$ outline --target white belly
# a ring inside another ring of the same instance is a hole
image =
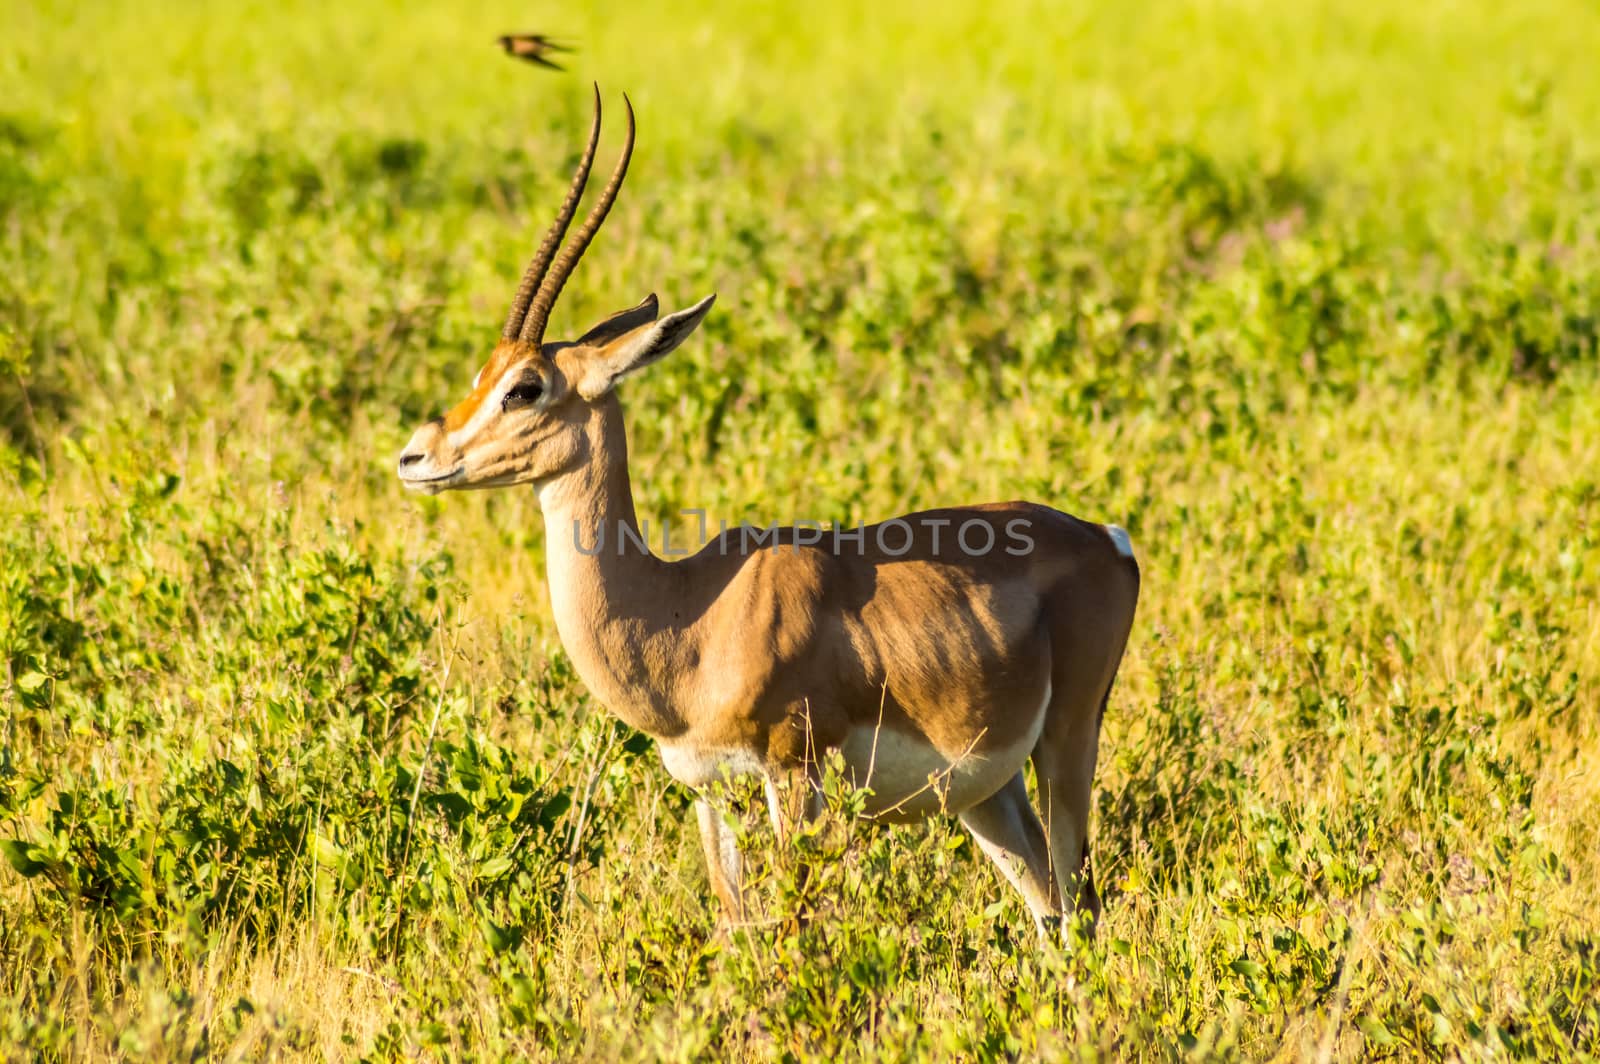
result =
[[[1051,694],[1048,684],[1026,732],[1013,743],[980,751],[973,749],[942,751],[925,739],[884,728],[863,726],[850,729],[841,749],[850,783],[873,792],[866,803],[867,815],[891,821],[914,820],[941,813],[958,814],[989,798],[1022,769],[1038,740]],[[658,743],[663,765],[677,781],[698,789],[715,781],[745,775],[769,776],[765,762],[752,750],[695,746],[692,742],[665,743]]]
[[[867,803],[867,815],[888,820],[915,820],[935,814],[958,814],[989,798],[1020,771],[1037,743],[1051,693],[1048,688],[1026,733],[1013,743],[980,751],[972,750],[941,751],[923,738],[876,727],[856,727],[849,732],[841,750],[853,783],[873,792]]]
[[[663,764],[673,778],[691,787],[700,788],[725,777],[731,778],[746,775],[765,775],[765,765],[753,752],[748,750],[700,747],[687,742],[671,744],[663,742],[658,744]]]

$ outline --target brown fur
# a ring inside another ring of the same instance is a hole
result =
[[[584,683],[613,713],[656,739],[700,750],[744,750],[770,774],[815,773],[819,752],[840,746],[852,727],[883,728],[955,756],[979,756],[1020,741],[1046,691],[1052,692],[1033,758],[1044,785],[1075,793],[1042,802],[1058,815],[1083,820],[1102,710],[1131,625],[1138,592],[1137,567],[1119,554],[1103,528],[1034,503],[1011,502],[906,515],[914,535],[903,557],[880,550],[876,525],[865,528],[860,539],[796,546],[794,528],[759,542],[732,530],[682,562],[662,560],[628,540],[616,548],[617,528],[638,530],[629,483],[622,411],[612,392],[586,402],[571,384],[605,357],[603,348],[552,345],[538,354],[503,343],[466,400],[444,417],[444,432],[425,426],[418,435],[433,467],[477,461],[495,483],[506,483],[510,455],[514,480],[537,483],[546,516],[552,601],[561,638]],[[555,390],[542,410],[493,418],[453,450],[442,445],[500,391],[499,382],[531,368]],[[962,521],[980,521],[992,527],[997,547],[978,557],[953,548]],[[1007,522],[1023,521],[1034,548],[1022,557],[1005,553]],[[947,520],[936,554],[927,520]],[[1086,829],[1079,828],[1075,865],[1086,861]],[[600,528],[607,529],[604,549],[592,556],[577,547],[593,548]],[[1079,874],[1072,866],[1051,876],[1058,883]],[[898,551],[903,537],[893,533],[885,545]]]
[[[420,427],[399,462],[405,484],[427,492],[533,483],[546,519],[550,592],[559,635],[584,684],[616,716],[659,741],[670,771],[697,788],[726,771],[764,775],[780,832],[813,811],[820,754],[845,749],[849,769],[873,792],[872,814],[909,820],[938,810],[958,814],[1040,920],[1099,904],[1088,870],[1087,824],[1101,717],[1133,621],[1139,582],[1137,566],[1104,528],[1032,502],[1002,503],[909,514],[910,543],[900,528],[867,527],[857,539],[801,544],[817,532],[789,529],[761,543],[731,531],[685,560],[667,562],[617,532],[639,533],[628,476],[626,439],[615,382],[667,355],[700,324],[712,300],[658,320],[654,297],[599,324],[572,345],[501,340],[469,395],[442,417]],[[716,812],[702,799],[698,812],[713,886],[735,920],[745,915],[738,850]],[[961,549],[961,524],[990,528],[994,545],[984,554]],[[1030,756],[1037,771],[1043,822],[1028,801],[1021,768]],[[1019,521],[1033,547],[1019,554],[1006,551]],[[780,795],[776,783],[799,780],[804,793]]]

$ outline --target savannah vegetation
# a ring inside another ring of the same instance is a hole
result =
[[[7,7],[0,89],[0,1058],[531,1057],[538,1059],[1593,1058],[1600,1050],[1600,381],[1600,16],[1586,3],[1036,3],[639,5],[131,4],[29,0]],[[1096,936],[1067,952],[1041,949],[1023,905],[954,822],[893,829],[843,817],[860,797],[830,783],[834,815],[781,850],[751,818],[765,920],[736,936],[718,935],[685,790],[582,690],[560,648],[543,599],[543,527],[530,490],[421,498],[402,492],[392,462],[413,426],[460,397],[491,349],[516,277],[563,190],[588,120],[590,78],[636,102],[641,141],[623,197],[557,308],[551,336],[570,335],[654,290],[670,308],[720,294],[696,338],[624,389],[638,507],[654,526],[691,506],[718,520],[871,520],[934,505],[1027,497],[1130,529],[1145,575],[1139,615],[1105,722],[1091,838],[1105,912]],[[579,43],[563,76],[505,59],[492,37],[514,28],[556,32]]]

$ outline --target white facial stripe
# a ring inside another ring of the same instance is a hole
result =
[[[448,434],[447,441],[452,447],[459,449],[465,440],[469,439],[479,428],[486,410],[491,405],[487,396],[466,424]],[[476,392],[481,380],[485,367],[481,367],[474,376],[469,392]]]
[[[458,449],[462,448],[466,441],[470,440],[494,414],[498,413],[501,396],[491,392],[480,404],[469,421],[450,434],[449,441],[452,446]]]
[[[502,374],[495,387],[485,397],[469,421],[449,435],[450,444],[459,449],[478,432],[490,420],[501,413],[505,395],[520,381],[524,379],[523,374],[509,371]],[[536,411],[543,409],[549,401],[551,389],[545,388],[539,399],[529,409]],[[475,378],[474,391],[478,385]]]

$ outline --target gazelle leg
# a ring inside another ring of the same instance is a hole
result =
[[[753,913],[743,891],[743,856],[739,848],[737,831],[729,826],[718,807],[709,798],[696,798],[695,806],[708,876],[711,885],[722,904],[726,924],[736,926],[749,922]],[[769,777],[764,781],[768,809],[780,853],[793,832],[817,817],[822,809],[821,796],[803,771],[797,770],[782,777],[781,785]]]
[[[775,859],[782,865],[792,858],[799,860],[794,872],[794,887],[799,903],[794,915],[796,926],[802,926],[808,922],[811,914],[806,888],[809,878],[809,865],[790,850],[790,841],[793,835],[819,817],[823,810],[822,793],[802,768],[781,773],[776,779],[769,774],[764,781],[768,809],[775,836]]]
[[[1067,749],[1041,742],[1033,757],[1049,844],[1051,866],[1061,893],[1062,912],[1070,916],[1081,906],[1087,911],[1091,928],[1100,915],[1101,907],[1089,863],[1088,826],[1092,794],[1092,780],[1097,753],[1098,737],[1097,728]]]
[[[1069,917],[1083,907],[1091,934],[1102,909],[1089,864],[1089,821],[1101,726],[1124,649],[1138,591],[1137,571],[1132,566],[1121,569],[1117,585],[1100,589],[1100,606],[1090,606],[1084,598],[1055,598],[1051,605],[1052,693],[1043,728],[1032,755],[1039,792],[1039,805],[1049,837],[1053,873],[1060,890],[1063,910]],[[1127,555],[1125,533],[1111,536],[1121,554]],[[1071,593],[1070,585],[1063,585],[1062,593]]]
[[[712,887],[722,903],[725,921],[735,927],[748,921],[748,914],[743,895],[743,862],[735,831],[724,821],[720,812],[711,802],[703,798],[696,798],[695,806],[708,876]]]
[[[777,780],[770,775],[764,778],[764,786],[770,820],[780,846],[785,845],[793,833],[816,819],[821,814],[823,806],[821,792],[803,769],[784,772]]]
[[[1043,936],[1061,911],[1051,877],[1048,846],[1043,828],[1029,801],[1024,776],[1020,772],[992,797],[960,814],[960,820],[1010,883],[1021,893]]]

